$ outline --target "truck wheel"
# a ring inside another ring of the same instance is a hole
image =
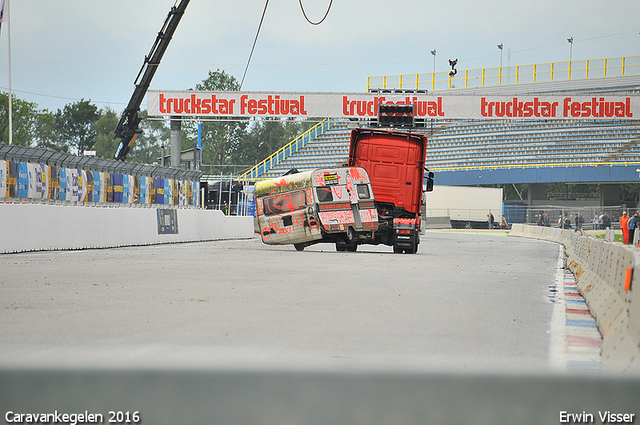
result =
[[[305,245],[303,244],[294,244],[295,249],[298,251],[303,251],[305,247]]]
[[[347,248],[345,244],[336,243],[336,251],[341,252],[342,252],[346,251],[346,247]]]
[[[397,247],[399,246],[394,245],[393,248],[393,252],[396,253],[403,253],[403,248]]]

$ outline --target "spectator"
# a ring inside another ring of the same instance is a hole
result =
[[[598,229],[600,230],[604,230],[604,214],[602,211],[600,215],[598,218]]]
[[[630,218],[629,217],[626,211],[624,211],[620,219],[620,225],[622,230],[623,236],[623,243],[625,244],[629,244],[629,232],[628,223]]]
[[[502,215],[501,221],[501,225],[500,223],[502,229],[508,229],[508,223],[504,215]]]
[[[611,218],[608,213],[609,212],[604,212],[603,219],[603,229],[607,229],[611,227]]]
[[[636,222],[638,215],[637,217],[637,214],[629,218],[628,222],[629,236],[629,243],[633,243],[635,230],[637,226],[637,222]]]

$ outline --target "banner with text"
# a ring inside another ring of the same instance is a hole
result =
[[[149,116],[239,117],[294,117],[377,118],[379,104],[414,104],[414,118],[433,119],[638,119],[640,115],[640,96],[559,96],[555,95],[535,96],[474,96],[452,95],[438,96],[426,94],[392,93],[350,93],[236,92],[217,91],[213,92],[149,90],[147,96],[147,108]]]

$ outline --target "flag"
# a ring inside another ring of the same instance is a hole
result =
[[[0,0],[0,28],[1,30],[1,26],[4,21],[4,14],[5,0]]]

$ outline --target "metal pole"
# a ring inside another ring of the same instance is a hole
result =
[[[218,210],[221,210],[222,194],[222,174],[220,174],[219,179],[219,183],[218,181],[219,187],[218,191],[219,193],[219,197]]]
[[[181,117],[177,116],[172,117],[170,122],[171,134],[171,162],[170,166],[176,168],[180,168],[181,154]]]
[[[232,207],[232,173],[229,178],[229,190],[227,207],[229,211],[229,215],[231,215]]]
[[[503,83],[502,82],[502,62],[503,44],[501,43],[497,45],[497,46],[500,51],[500,59],[499,78],[499,84]]]
[[[8,41],[8,72],[9,94],[9,145],[13,144],[12,143],[13,137],[13,128],[12,99],[12,70],[11,66],[12,62],[11,53],[11,24],[8,19],[4,19],[8,27],[7,31]],[[10,8],[9,4],[11,0],[6,0],[7,12],[7,16],[9,16]]]

